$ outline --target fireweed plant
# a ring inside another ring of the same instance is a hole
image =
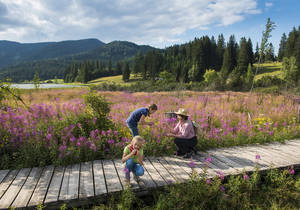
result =
[[[156,123],[151,127],[143,125],[140,129],[140,135],[146,139],[144,150],[146,156],[167,155],[173,154],[175,147],[171,138],[164,136],[167,132],[167,124],[175,125],[178,120],[166,118],[165,112],[174,111],[181,107],[187,109],[191,114],[190,119],[194,120],[200,125],[202,132],[197,145],[198,149],[205,150],[209,148],[278,141],[282,141],[299,137],[300,126],[297,122],[296,117],[297,106],[289,97],[257,94],[228,92],[192,92],[188,91],[180,92],[129,93],[125,92],[93,92],[89,94],[87,90],[77,89],[70,90],[40,90],[36,92],[24,91],[22,97],[27,105],[29,104],[29,109],[12,104],[0,110],[0,169],[40,166],[51,164],[59,165],[68,164],[97,159],[114,158],[121,158],[123,147],[130,142],[131,136],[125,122],[129,115],[134,109],[154,103],[158,105],[158,111],[151,116],[151,121]]]

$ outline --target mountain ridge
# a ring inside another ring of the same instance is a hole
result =
[[[146,45],[138,45],[132,42],[126,41],[120,41],[118,40],[107,43],[107,44],[97,39],[84,39],[80,40],[67,40],[58,42],[21,43],[5,40],[0,40],[0,79],[5,80],[7,77],[12,79],[12,81],[19,82],[32,79],[35,72],[39,73],[41,79],[61,78],[67,66],[75,62],[81,62],[85,60],[101,60],[106,63],[110,60],[114,66],[114,64],[119,61],[131,59],[139,52],[144,54],[151,50],[162,50]]]

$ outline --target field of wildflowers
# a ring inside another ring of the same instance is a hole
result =
[[[175,111],[180,107],[187,109],[191,119],[199,123],[203,132],[198,144],[198,149],[203,150],[214,147],[228,146],[286,140],[299,137],[300,126],[297,122],[296,116],[297,106],[290,97],[250,93],[220,92],[156,92],[152,93],[98,92],[93,94],[107,100],[110,106],[106,113],[102,113],[96,102],[86,102],[82,96],[88,94],[89,90],[81,88],[69,89],[27,91],[22,92],[21,96],[30,109],[17,104],[13,101],[6,101],[6,106],[0,110],[0,169],[39,166],[50,164],[67,164],[96,159],[121,157],[123,148],[130,140],[130,133],[124,122],[132,110],[153,103],[158,104],[158,111],[148,119],[155,123],[153,127],[146,126],[140,127],[140,135],[144,137],[146,141],[144,149],[146,155],[164,155],[173,154],[175,147],[171,138],[164,136],[167,132],[166,123],[175,125],[176,119],[167,119],[164,112]],[[108,119],[104,121],[106,114]]]

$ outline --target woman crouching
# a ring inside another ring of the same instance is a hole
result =
[[[194,148],[197,144],[197,139],[193,125],[192,121],[187,119],[189,116],[186,110],[182,108],[181,108],[176,112],[175,112],[177,116],[178,122],[174,129],[170,128],[171,132],[166,135],[169,137],[175,137],[174,142],[176,144],[177,150],[175,155],[182,156],[185,158],[189,158],[192,156],[192,152]]]

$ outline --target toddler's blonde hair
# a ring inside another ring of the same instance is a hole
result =
[[[143,144],[144,143],[144,139],[140,136],[136,135],[138,136],[134,136],[131,142],[137,141],[138,142]]]

